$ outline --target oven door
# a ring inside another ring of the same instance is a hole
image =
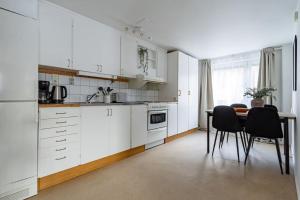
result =
[[[167,127],[167,110],[157,110],[155,111],[148,111],[148,130],[152,130],[160,128]]]

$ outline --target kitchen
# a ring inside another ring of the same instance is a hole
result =
[[[24,199],[37,194],[41,190],[51,187],[157,146],[194,132],[198,129],[199,73],[197,59],[185,53],[178,51],[169,52],[165,49],[151,42],[151,38],[143,38],[141,30],[131,30],[130,26],[123,30],[119,30],[44,0],[13,1],[5,0],[0,2],[0,21],[2,29],[0,35],[0,51],[3,56],[0,60],[1,87],[0,92],[0,109],[2,114],[0,118],[1,142],[0,155],[1,166],[0,199]]]

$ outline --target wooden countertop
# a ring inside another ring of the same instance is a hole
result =
[[[78,103],[66,103],[62,104],[39,104],[39,108],[48,108],[63,107],[80,107],[80,104]]]

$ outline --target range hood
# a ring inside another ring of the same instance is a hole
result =
[[[135,89],[139,89],[144,87],[147,83],[156,83],[161,84],[166,83],[160,78],[154,78],[146,77],[142,74],[137,74],[135,78],[130,78],[128,84],[129,88]]]

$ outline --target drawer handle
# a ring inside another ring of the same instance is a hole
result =
[[[65,139],[61,140],[56,140],[56,142],[65,142],[67,140]]]
[[[65,112],[60,112],[62,113],[57,112],[56,115],[63,115],[68,113]]]
[[[56,124],[63,124],[68,122],[66,121],[62,121],[64,122],[56,122]]]
[[[56,131],[56,133],[60,133],[67,132],[67,130],[62,130],[64,131]]]
[[[62,151],[66,150],[66,147],[60,149],[56,149],[56,151]]]
[[[68,158],[65,156],[63,157],[54,159],[57,160],[62,160]]]

